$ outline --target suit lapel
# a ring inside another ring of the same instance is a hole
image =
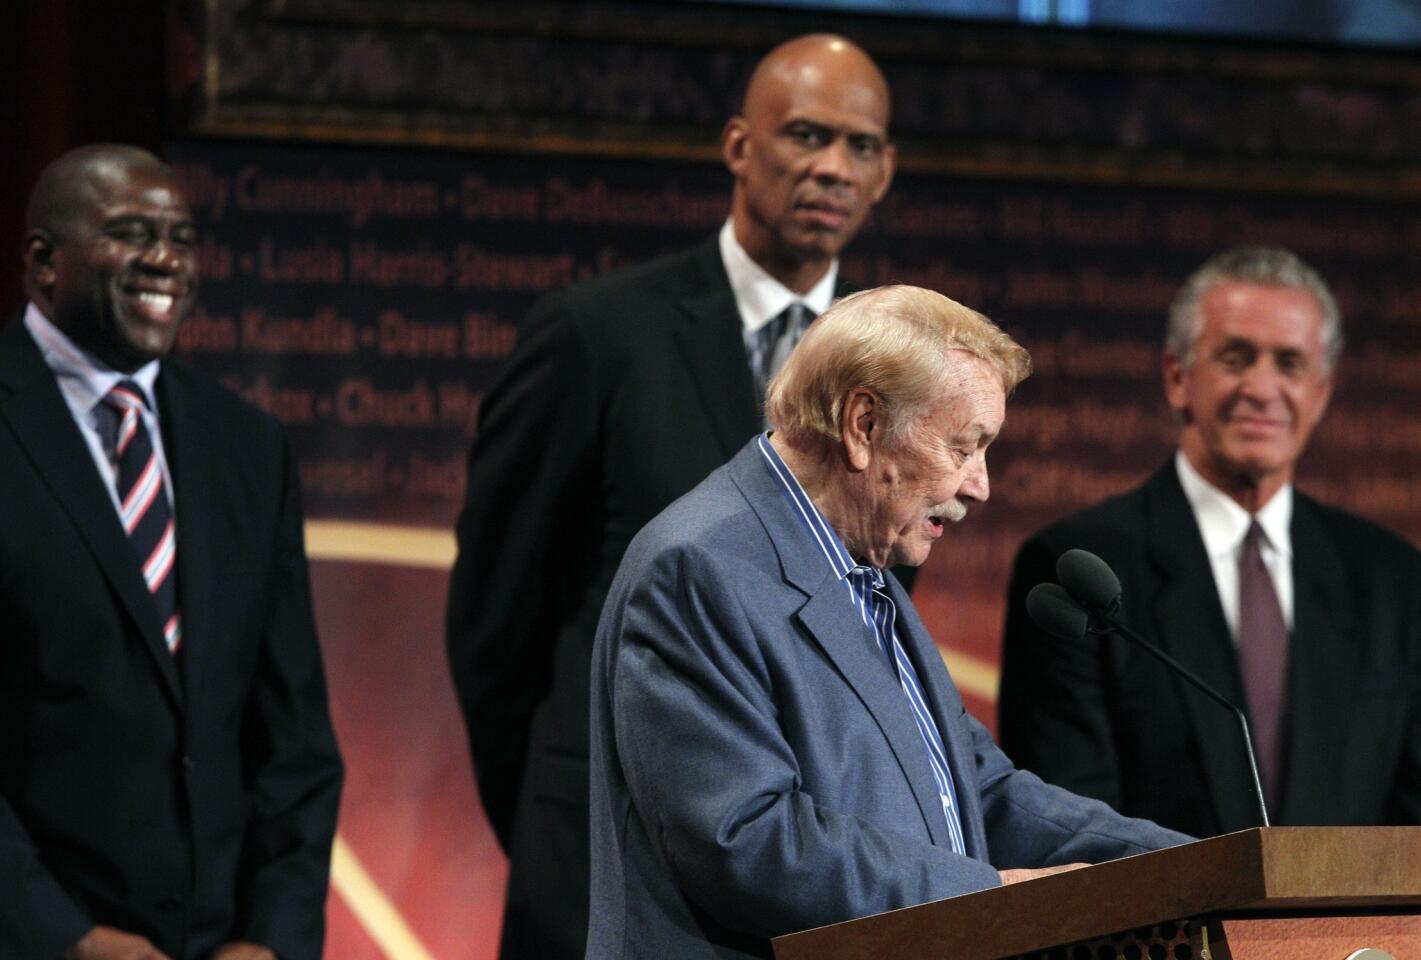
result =
[[[169,360],[165,363],[157,385],[164,436],[164,447],[173,484],[176,507],[178,596],[183,626],[183,644],[179,661],[188,698],[194,698],[212,651],[214,591],[218,589],[214,544],[223,542],[213,527],[221,514],[220,491],[225,488],[218,455],[210,441],[210,427],[200,417],[199,405],[191,403],[182,385],[182,375]]]
[[[802,527],[785,496],[763,466],[757,443],[752,440],[730,464],[731,476],[761,520],[776,547],[786,581],[810,597],[794,617],[819,646],[862,703],[882,733],[912,791],[932,841],[940,846],[951,846],[940,800],[915,719],[890,664],[881,654],[849,598],[847,587],[835,574]]]
[[[932,637],[918,615],[905,589],[894,581],[889,591],[897,609],[897,627],[900,640],[917,670],[926,703],[934,713],[934,720],[944,743],[954,788],[967,856],[987,862],[988,851],[977,783],[975,752],[963,735],[967,728],[957,720],[966,711]],[[941,811],[941,804],[933,784],[933,799]]]
[[[93,465],[91,454],[77,427],[55,379],[22,322],[16,320],[0,336],[0,384],[13,392],[0,401],[0,413],[67,514],[127,612],[176,706],[181,706],[183,698],[176,665],[162,638],[156,606],[143,581],[133,549],[123,531],[111,501]]]
[[[728,459],[752,436],[763,428],[763,413],[758,409],[742,334],[743,325],[719,253],[718,241],[713,237],[698,249],[695,261],[699,276],[693,286],[694,291],[681,300],[682,316],[673,335],[684,360],[685,374],[696,386],[705,415],[720,445],[722,455]]]
[[[1357,651],[1349,646],[1347,638],[1363,635],[1352,617],[1353,602],[1339,589],[1350,580],[1341,558],[1319,522],[1312,502],[1296,493],[1291,527],[1295,601],[1294,624],[1289,651],[1283,787],[1278,819],[1293,823],[1321,822],[1317,818],[1337,805],[1329,804],[1316,809],[1311,800],[1320,798],[1319,780],[1340,778],[1346,767],[1346,740],[1337,727],[1338,710],[1316,708],[1304,709],[1302,705],[1345,704],[1352,702],[1358,671]]]
[[[1201,535],[1172,463],[1151,481],[1148,504],[1151,558],[1161,581],[1150,608],[1159,645],[1231,702],[1243,708],[1245,700],[1235,651]],[[1174,682],[1194,734],[1207,785],[1219,821],[1226,831],[1257,825],[1258,817],[1253,801],[1237,724],[1228,710],[1174,678]]]
[[[849,600],[843,583],[829,572],[818,590],[799,613],[797,619],[809,632],[859,698],[880,729],[913,793],[933,844],[950,847],[940,797],[927,760],[922,738],[903,692],[886,659],[880,653]]]

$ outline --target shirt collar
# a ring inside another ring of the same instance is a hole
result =
[[[838,260],[834,259],[824,277],[804,295],[796,294],[773,277],[751,258],[739,243],[734,234],[733,221],[728,219],[719,233],[719,248],[745,332],[750,333],[758,330],[796,301],[805,303],[816,316],[827,310],[832,303],[837,280]]]
[[[840,538],[817,508],[799,481],[769,441],[770,432],[766,431],[756,439],[768,470],[779,488],[793,506],[795,515],[801,520],[801,530],[811,537],[838,579],[842,580],[853,574],[866,574],[870,576],[875,587],[880,588],[885,584],[882,570],[855,561]]]
[[[131,373],[116,371],[76,344],[44,315],[34,303],[29,302],[24,313],[24,323],[37,344],[46,363],[55,374],[63,390],[86,410],[91,410],[121,381],[130,380],[136,383],[143,391],[150,410],[156,411],[154,388],[159,369],[159,360],[152,360]]]
[[[1270,547],[1287,560],[1292,556],[1290,530],[1293,495],[1292,484],[1286,484],[1255,514],[1251,515],[1230,497],[1211,484],[1196,470],[1182,451],[1177,451],[1175,460],[1181,486],[1196,518],[1208,555],[1212,558],[1236,555],[1252,521],[1257,521]]]

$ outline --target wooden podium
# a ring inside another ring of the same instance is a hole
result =
[[[1032,960],[1293,960],[1385,960],[1421,960],[1421,827],[1360,827],[1314,828],[1257,828],[1074,871],[784,936],[773,941],[776,960],[994,960],[1023,957]],[[1383,953],[1357,955],[1367,947]]]

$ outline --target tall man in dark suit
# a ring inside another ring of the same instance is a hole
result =
[[[1239,248],[1213,258],[1189,279],[1170,310],[1163,367],[1165,394],[1180,424],[1178,454],[1139,489],[1066,519],[1027,542],[1018,558],[1009,600],[999,728],[1005,750],[1047,780],[1104,800],[1120,810],[1202,836],[1258,825],[1245,753],[1231,715],[1180,682],[1148,655],[1117,638],[1066,643],[1041,634],[1024,612],[1024,595],[1035,583],[1052,579],[1055,557],[1075,546],[1100,554],[1121,576],[1124,618],[1248,712],[1274,823],[1295,825],[1421,823],[1421,554],[1395,535],[1293,490],[1293,469],[1328,402],[1343,338],[1337,307],[1322,278],[1288,251],[1266,248]]]
[[[1149,822],[1131,820],[1017,770],[965,710],[934,644],[888,565],[920,565],[951,525],[990,494],[985,453],[1003,425],[1006,393],[1027,374],[1027,353],[984,317],[934,292],[902,286],[867,291],[841,300],[812,328],[770,387],[767,415],[772,427],[650,523],[631,543],[611,588],[594,647],[592,701],[593,905],[588,960],[768,957],[768,938],[1186,840]]]
[[[696,484],[762,427],[763,385],[811,319],[841,291],[836,257],[889,186],[895,154],[887,139],[889,96],[883,77],[863,51],[842,38],[816,35],[791,40],[764,57],[748,84],[742,114],[726,123],[723,156],[734,178],[730,217],[720,234],[691,250],[566,290],[541,301],[524,323],[514,355],[483,403],[479,436],[470,457],[467,503],[458,525],[459,557],[453,574],[448,615],[448,646],[485,810],[511,862],[502,944],[503,958],[582,958],[588,921],[588,668],[594,629],[613,573],[631,536],[664,506]]]
[[[44,171],[32,193],[25,246],[26,313],[0,332],[0,720],[0,954],[20,960],[319,960],[329,860],[342,772],[330,722],[309,597],[295,465],[279,424],[166,356],[196,297],[196,231],[172,172],[152,155],[132,147],[97,145],[65,154]]]

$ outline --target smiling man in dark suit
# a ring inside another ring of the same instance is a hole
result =
[[[154,156],[130,146],[96,145],[67,153],[44,170],[31,196],[25,245],[26,310],[0,336],[0,686],[0,956],[39,960],[319,960],[325,895],[342,769],[328,715],[323,672],[311,613],[295,463],[277,422],[166,357],[196,297],[196,229],[173,173]]]
[[[1190,277],[1170,310],[1163,367],[1165,395],[1180,425],[1177,456],[1140,488],[1062,521],[1030,540],[1019,553],[1009,601],[1000,710],[1002,745],[1018,762],[1052,782],[1106,801],[1125,812],[1204,837],[1258,825],[1247,759],[1231,715],[1190,689],[1145,653],[1115,638],[1069,643],[1049,638],[1033,625],[1025,612],[1025,595],[1034,584],[1054,578],[1054,559],[1070,547],[1095,551],[1115,569],[1123,585],[1123,618],[1248,712],[1266,793],[1277,825],[1421,823],[1421,555],[1398,536],[1293,490],[1294,468],[1329,401],[1343,338],[1338,308],[1322,277],[1287,250],[1247,247],[1219,254]]]
[[[520,330],[518,347],[485,400],[469,466],[468,499],[458,525],[459,556],[451,581],[447,642],[485,811],[512,862],[501,952],[504,958],[583,957],[588,900],[588,695],[590,646],[609,583],[628,541],[645,522],[729,457],[762,426],[764,385],[811,320],[843,292],[836,259],[890,184],[896,155],[887,140],[890,95],[880,71],[861,49],[838,36],[797,37],[766,55],[748,82],[742,113],[725,124],[723,158],[734,179],[730,216],[721,233],[693,249],[562,291],[539,302]]]

